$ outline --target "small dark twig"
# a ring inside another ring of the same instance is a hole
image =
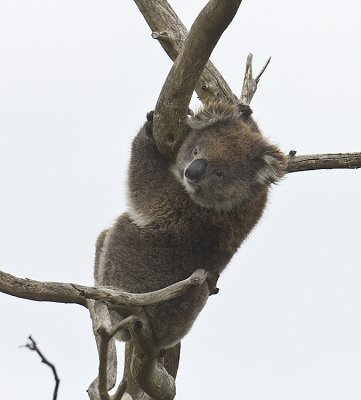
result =
[[[57,398],[58,391],[60,380],[57,373],[55,366],[50,362],[47,359],[40,350],[37,345],[37,344],[30,334],[28,338],[29,342],[25,345],[22,347],[25,347],[37,353],[41,359],[41,362],[49,366],[52,370],[54,376],[55,382],[55,384],[53,396],[53,400],[56,400]]]

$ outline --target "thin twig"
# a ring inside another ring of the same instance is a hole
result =
[[[55,384],[53,395],[53,400],[57,399],[58,390],[60,382],[56,369],[53,363],[50,362],[43,354],[38,347],[36,341],[32,338],[31,334],[28,338],[29,342],[24,345],[23,347],[25,347],[37,353],[41,359],[41,362],[45,364],[50,367],[52,371],[54,376]]]
[[[269,57],[265,64],[259,73],[256,77],[255,80],[258,85],[258,83],[262,75],[268,66],[271,60],[271,57]]]

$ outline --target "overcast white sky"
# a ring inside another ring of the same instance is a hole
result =
[[[0,268],[17,276],[37,279],[92,284],[92,265],[96,235],[125,210],[125,183],[131,140],[154,105],[171,63],[157,42],[151,40],[149,29],[133,2],[121,0],[0,0]],[[306,172],[290,175],[274,189],[264,218],[234,258],[219,282],[220,294],[212,297],[191,332],[184,341],[177,385],[177,400],[207,399],[284,400],[359,400],[361,396],[361,290],[360,235],[361,171]],[[247,52],[254,52],[256,70],[260,68],[270,54],[273,58],[253,102],[254,114],[265,134],[286,151],[293,149],[303,153],[361,151],[360,111],[361,99],[361,6],[357,0],[333,1],[245,0],[232,24],[222,38],[212,58],[235,92],[239,93]],[[0,294],[0,392],[3,399],[46,400],[52,397],[53,380],[49,369],[40,363],[36,354],[18,347],[32,334],[44,352],[57,366],[61,381],[59,400],[87,399],[86,388],[97,372],[97,355],[87,311],[78,306],[31,302]],[[206,1],[177,1],[171,3],[188,28]]]

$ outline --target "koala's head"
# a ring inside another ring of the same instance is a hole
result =
[[[261,134],[256,126],[249,117],[243,118],[237,106],[221,103],[216,103],[204,109],[189,120],[190,130],[178,153],[175,163],[172,168],[173,173],[182,184],[194,202],[204,207],[220,210],[229,210],[245,201],[249,200],[259,191],[276,182],[285,174],[286,162],[285,157],[278,147],[269,143]]]

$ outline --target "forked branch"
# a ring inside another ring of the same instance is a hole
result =
[[[135,0],[135,2],[150,28],[152,32],[152,37],[158,41],[171,59],[174,62],[182,49],[188,33],[187,29],[166,0]],[[204,105],[215,99],[226,98],[230,101],[238,101],[227,83],[217,69],[210,61],[208,61],[195,87],[195,91]]]
[[[160,94],[155,109],[153,123],[153,133],[160,152],[168,159],[174,159],[176,152],[183,140],[187,130],[186,123],[188,108],[192,94],[204,68],[214,48],[222,34],[234,17],[242,0],[210,0],[195,20],[185,41],[182,49],[175,61],[167,77]]]
[[[79,304],[87,307],[90,311],[99,354],[99,375],[92,383],[88,390],[89,397],[93,400],[120,400],[128,386],[134,400],[138,398],[146,399],[143,390],[151,394],[153,398],[173,399],[175,392],[174,378],[177,370],[179,357],[179,345],[172,349],[167,350],[165,357],[158,358],[157,347],[147,319],[142,310],[142,306],[163,302],[185,294],[191,289],[201,285],[206,281],[208,274],[205,270],[196,270],[189,278],[157,291],[141,294],[126,293],[119,290],[104,288],[95,288],[67,283],[49,282],[41,282],[28,279],[21,279],[7,273],[0,271],[0,292],[22,298],[38,301],[47,301]],[[129,366],[122,382],[113,396],[108,395],[108,391],[115,386],[117,370],[117,362],[115,344],[113,335],[126,325],[131,325],[129,329],[133,338],[132,354],[128,355]],[[130,312],[137,312],[137,321],[132,315],[113,328],[111,324],[108,307],[109,302],[118,307],[120,305]],[[210,289],[215,285],[216,281],[211,274]]]
[[[151,29],[153,38],[157,39],[171,59],[174,61],[182,49],[187,34],[187,30],[170,5],[164,0],[134,0]],[[241,95],[239,101],[236,97],[220,73],[210,61],[208,61],[196,85],[195,89],[201,101],[206,104],[210,101],[224,98],[230,101],[235,101],[245,105],[249,105],[256,91],[259,80],[270,61],[270,57],[257,76],[253,79],[252,72],[252,55],[250,54],[247,59],[246,68]],[[308,155],[289,157],[288,167],[287,172],[299,172],[308,170],[345,168],[352,169],[361,167],[360,153],[346,153],[342,154],[326,154]]]
[[[258,84],[262,75],[269,64],[271,60],[270,56],[267,61],[257,76],[253,79],[253,67],[252,63],[253,59],[253,55],[254,54],[250,53],[247,58],[245,73],[240,100],[241,105],[250,105],[252,99],[257,89]]]
[[[143,294],[133,294],[107,288],[92,288],[73,284],[50,282],[41,282],[18,278],[0,271],[0,291],[15,296],[38,301],[48,301],[80,304],[89,308],[92,318],[100,356],[99,375],[88,390],[93,399],[120,399],[128,386],[131,390],[131,382],[123,380],[114,397],[109,397],[108,390],[115,385],[117,363],[113,336],[117,331],[127,325],[132,337],[132,343],[128,344],[127,357],[126,376],[134,380],[134,384],[155,398],[171,399],[175,396],[174,376],[177,368],[179,355],[179,345],[169,359],[174,362],[174,374],[170,374],[164,367],[164,359],[159,356],[147,319],[142,312],[141,306],[167,301],[183,294],[195,286],[201,285],[207,278],[207,273],[201,269],[187,279],[155,292]],[[161,154],[172,160],[186,132],[187,112],[192,93],[195,89],[199,97],[205,105],[211,100],[223,98],[249,106],[256,89],[259,79],[269,62],[254,79],[252,75],[252,55],[248,58],[244,83],[241,96],[238,101],[221,75],[208,60],[214,47],[238,10],[241,0],[211,0],[196,19],[188,35],[186,29],[167,2],[163,0],[134,0],[153,31],[152,36],[159,41],[168,54],[175,62],[164,85],[156,106],[154,116],[154,135]],[[349,153],[345,154],[328,154],[301,156],[289,155],[287,173],[318,169],[343,168],[361,168],[361,153]],[[136,318],[131,315],[114,328],[111,324],[107,303],[133,308],[138,306]],[[150,398],[139,391],[139,398]],[[216,292],[214,281],[210,286]],[[133,400],[138,400],[137,394],[133,394]]]

